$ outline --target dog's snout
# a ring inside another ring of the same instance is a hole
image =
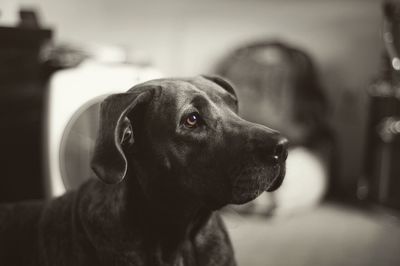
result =
[[[283,162],[287,159],[288,153],[288,140],[284,137],[278,132],[262,126],[258,126],[251,129],[251,137],[254,149],[259,154],[264,158],[274,163],[278,163]]]

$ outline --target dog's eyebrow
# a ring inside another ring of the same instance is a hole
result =
[[[195,106],[204,106],[209,105],[209,101],[205,98],[206,97],[200,94],[195,94],[195,95],[190,102],[190,104],[194,105]]]
[[[178,113],[181,114],[185,111],[182,111],[188,108],[187,107],[191,105],[195,107],[200,109],[200,107],[205,106],[207,103],[208,102],[200,92],[197,92],[193,94],[190,96],[194,96],[192,98],[188,97],[182,97],[182,98],[180,102],[182,103],[177,105],[181,107],[178,108]]]

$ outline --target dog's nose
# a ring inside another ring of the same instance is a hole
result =
[[[287,148],[288,144],[288,140],[285,138],[281,136],[279,137],[274,150],[273,160],[277,162],[282,162],[286,160],[288,155],[288,151]]]
[[[258,126],[252,128],[250,133],[253,145],[253,147],[258,154],[264,158],[274,163],[278,163],[283,162],[287,159],[288,153],[288,140],[284,137],[278,132],[262,126]]]

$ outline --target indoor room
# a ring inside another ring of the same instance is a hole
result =
[[[385,266],[400,265],[400,35],[400,1],[392,0],[280,0],[202,0],[147,0],[0,0],[0,216],[0,265],[163,265],[336,266],[340,265]]]

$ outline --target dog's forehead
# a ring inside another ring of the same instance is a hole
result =
[[[214,102],[221,102],[222,98],[230,94],[215,83],[200,77],[197,78],[189,79],[162,79],[154,80],[144,83],[143,86],[157,87],[161,88],[161,101],[167,101],[170,103],[174,102],[178,105],[182,104],[189,99],[193,97],[198,95],[202,95],[208,98]]]

